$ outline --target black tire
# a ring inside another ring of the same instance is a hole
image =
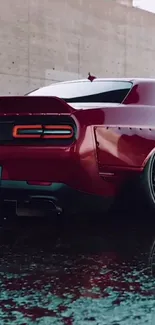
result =
[[[154,278],[155,276],[155,239],[153,238],[152,244],[150,249],[148,262],[149,270],[150,268],[151,274]]]
[[[141,175],[140,176],[140,190],[138,194],[139,194],[139,200],[140,204],[144,206],[144,204],[146,208],[150,210],[155,211],[155,154],[152,154],[147,163]]]

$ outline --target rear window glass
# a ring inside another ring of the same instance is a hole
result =
[[[54,84],[50,86],[41,88],[26,95],[31,96],[55,96],[60,98],[69,103],[107,103],[105,102],[112,103],[122,103],[125,98],[130,90],[132,86],[132,82],[122,81],[96,81],[96,80],[92,82],[88,81],[84,81],[63,83]]]

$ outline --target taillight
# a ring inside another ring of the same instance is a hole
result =
[[[36,138],[40,138],[40,137],[42,134],[42,126],[40,125],[17,125],[13,127],[13,137],[16,138],[26,138],[24,139],[32,138],[32,139]]]
[[[73,128],[71,126],[67,125],[47,125],[45,126],[44,127],[43,134],[43,138],[50,139],[68,139],[72,138],[73,134]]]
[[[73,128],[72,126],[68,125],[22,125],[17,125],[13,127],[13,131],[12,134],[14,138],[27,139],[52,139],[70,139],[72,138],[74,133]]]

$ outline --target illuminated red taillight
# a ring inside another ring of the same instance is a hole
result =
[[[72,138],[73,134],[73,128],[71,126],[67,125],[47,125],[49,126],[44,126],[44,134],[43,138],[48,139],[68,139]]]
[[[40,125],[17,125],[13,127],[13,137],[16,138],[33,138],[37,139],[35,138],[40,138],[40,131],[42,134],[42,126]]]
[[[46,126],[38,125],[17,125],[13,127],[13,133],[12,133],[14,138],[29,139],[54,139],[69,139],[73,137],[73,128],[69,125],[44,125]]]

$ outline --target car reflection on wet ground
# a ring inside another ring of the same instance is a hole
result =
[[[12,225],[8,224],[1,232],[0,273],[0,324],[24,325],[28,324],[49,325],[140,325],[155,325],[155,280],[151,277],[148,265],[148,256],[151,243],[155,234],[152,223],[148,226],[144,223],[131,223],[127,226],[124,218],[116,223],[117,218],[108,222],[99,221],[96,218],[79,222],[66,220],[61,230],[58,224],[47,223],[43,226],[43,221],[23,221],[17,226],[16,222],[12,220]]]

